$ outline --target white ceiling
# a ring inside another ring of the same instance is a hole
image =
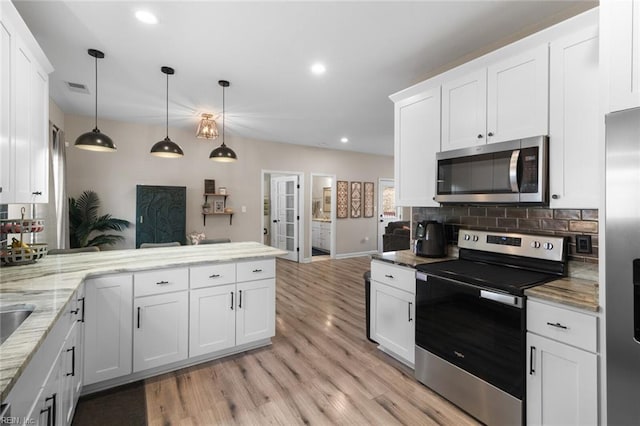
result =
[[[219,116],[222,109],[222,89],[216,82],[222,78],[232,82],[226,93],[227,135],[389,155],[393,154],[393,106],[388,96],[425,78],[431,72],[490,45],[499,45],[513,34],[537,28],[592,6],[594,2],[576,1],[449,1],[409,2],[387,1],[366,2],[216,1],[13,1],[55,68],[50,81],[51,96],[65,113],[94,116],[94,60],[86,53],[89,48],[101,49],[107,56],[98,62],[99,118],[164,125],[166,78],[159,67],[171,66],[177,71],[169,80],[169,126],[196,129],[200,112],[211,112]],[[142,8],[153,12],[159,19],[158,25],[145,25],[136,20],[133,13]],[[310,74],[309,68],[316,60],[325,63],[328,71],[321,77]],[[87,84],[91,95],[70,91],[64,82]],[[351,140],[344,145],[338,140],[344,135]]]

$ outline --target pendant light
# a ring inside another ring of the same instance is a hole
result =
[[[220,135],[217,128],[216,122],[212,119],[213,115],[208,113],[201,114],[202,119],[201,119],[197,129],[196,136],[198,138],[214,140]]]
[[[222,141],[222,145],[212,151],[209,158],[212,160],[220,162],[233,162],[237,160],[237,155],[233,150],[226,146],[225,141],[225,88],[230,85],[229,81],[223,80],[219,80],[218,83],[223,89],[223,114]]]
[[[76,147],[86,150],[102,152],[115,152],[117,149],[110,137],[100,132],[97,126],[97,104],[98,90],[97,67],[97,60],[104,58],[104,53],[98,50],[93,49],[89,49],[87,53],[95,59],[95,124],[94,129],[81,135],[76,139],[75,144]]]
[[[152,155],[165,158],[179,158],[184,156],[183,151],[178,144],[170,140],[168,133],[168,87],[169,75],[173,75],[175,72],[173,68],[164,66],[160,69],[167,77],[166,102],[166,137],[162,140],[154,144],[150,152]]]

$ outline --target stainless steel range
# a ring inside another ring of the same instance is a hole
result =
[[[524,234],[461,230],[459,234],[459,258],[455,260],[419,265],[416,274],[416,341],[415,374],[417,379],[486,424],[523,424],[525,419],[526,309],[524,290],[567,275],[567,244],[564,238]]]

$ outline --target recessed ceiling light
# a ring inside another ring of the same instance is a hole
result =
[[[342,137],[340,140],[340,142],[345,143],[349,142],[349,139],[346,137]]]
[[[152,13],[148,11],[140,10],[135,13],[136,18],[140,21],[147,24],[157,24],[158,20],[156,16]]]
[[[317,75],[321,75],[325,73],[326,72],[326,68],[324,64],[320,63],[316,63],[312,65],[311,70],[313,74]]]

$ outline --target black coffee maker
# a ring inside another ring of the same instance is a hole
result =
[[[435,221],[419,221],[416,226],[415,233],[415,239],[414,252],[417,256],[428,257],[445,257],[447,254],[447,246],[444,226],[442,223]]]

